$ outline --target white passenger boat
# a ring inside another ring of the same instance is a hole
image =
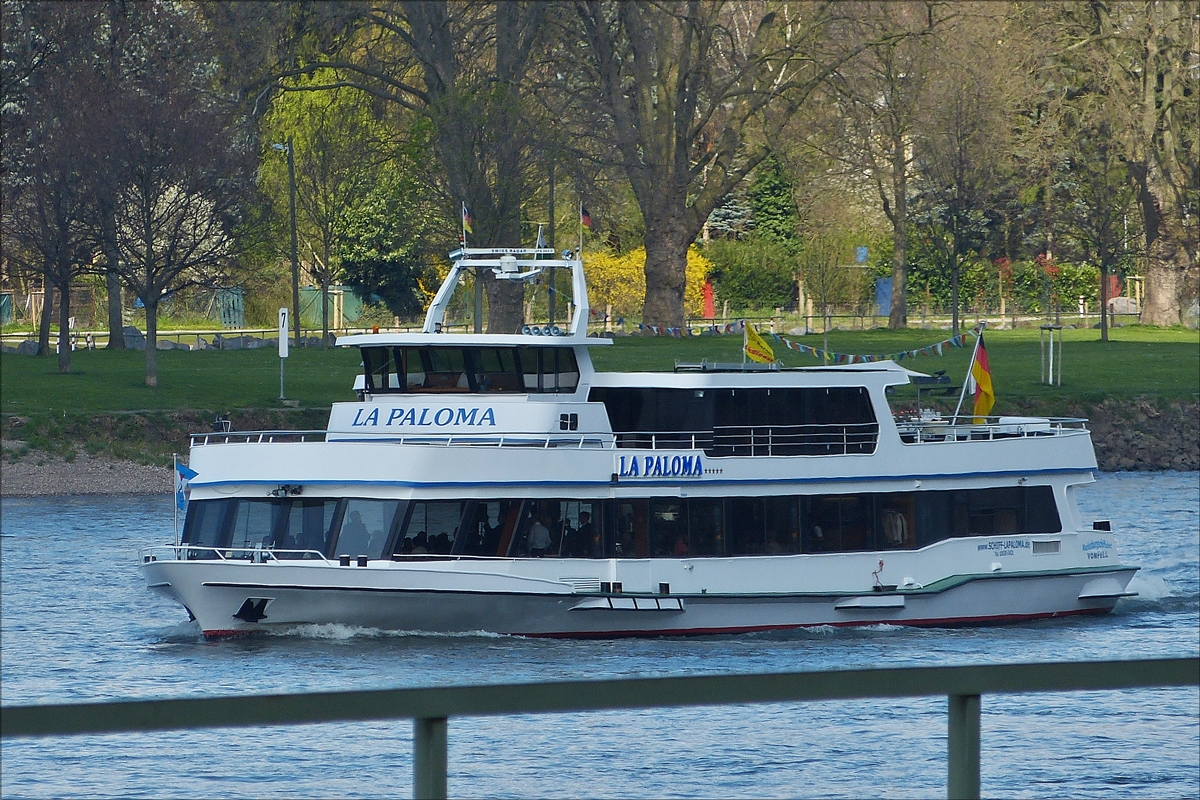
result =
[[[612,341],[587,335],[588,304],[583,268],[577,254],[536,248],[462,249],[451,254],[453,265],[419,332],[343,336],[338,345],[360,348],[363,366],[355,401],[335,403],[325,432],[210,432],[192,436],[190,497],[180,543],[146,548],[140,558],[149,587],[182,604],[210,637],[329,622],[389,630],[573,637],[726,633],[815,626],[979,624],[1111,611],[1137,569],[1120,563],[1110,523],[1081,520],[1075,496],[1097,467],[1084,420],[1015,418],[897,420],[885,394],[917,375],[891,362],[797,370],[703,363],[666,373],[595,373],[588,350]],[[527,295],[556,288],[569,300],[565,331],[545,325],[503,335],[440,332],[452,303],[462,304],[462,279],[485,270],[525,285]]]

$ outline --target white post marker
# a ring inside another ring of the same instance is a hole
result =
[[[289,356],[289,309],[285,307],[279,308],[279,345],[278,343],[280,362],[280,400],[286,399],[284,389],[284,360]]]

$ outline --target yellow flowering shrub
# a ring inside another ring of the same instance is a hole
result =
[[[606,250],[584,254],[584,267],[587,278],[589,301],[592,309],[603,312],[606,305],[612,304],[614,316],[640,317],[645,295],[645,248],[641,247],[621,255]],[[714,265],[693,245],[687,252],[685,296],[685,315],[698,317],[702,311],[702,285]]]

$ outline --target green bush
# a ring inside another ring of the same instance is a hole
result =
[[[755,234],[743,240],[715,240],[704,246],[703,254],[715,264],[711,275],[718,304],[728,301],[730,307],[737,309],[759,309],[786,306],[795,302],[797,294],[796,275],[798,268],[795,257],[785,243]]]

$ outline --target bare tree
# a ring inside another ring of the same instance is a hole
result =
[[[3,135],[4,165],[4,233],[21,245],[20,252],[36,255],[44,280],[43,310],[38,354],[49,355],[50,312],[55,288],[59,296],[58,370],[62,373],[71,372],[70,291],[75,276],[91,267],[87,227],[89,192],[85,182],[88,172],[87,156],[78,144],[87,132],[86,93],[78,79],[86,65],[84,54],[69,44],[89,34],[89,7],[48,4],[6,4],[4,8]],[[16,252],[6,247],[6,256]]]
[[[648,324],[682,325],[686,252],[716,205],[765,158],[780,129],[837,67],[879,42],[872,40],[835,47],[837,25],[851,9],[834,4],[785,4],[770,9],[764,4],[714,2],[624,3],[590,0],[576,3],[582,48],[566,47],[558,60],[573,67],[563,79],[563,93],[571,98],[569,118],[591,126],[588,135],[602,134],[630,183],[645,222],[647,292],[642,314]]]
[[[1195,101],[1200,88],[1200,19],[1195,2],[1183,0],[1149,0],[1145,1],[1056,5],[1040,20],[1054,46],[1068,52],[1082,51],[1072,65],[1085,71],[1083,91],[1100,96],[1111,113],[1113,130],[1123,145],[1126,166],[1137,193],[1145,234],[1146,290],[1142,321],[1154,324],[1176,324],[1180,321],[1182,292],[1188,275],[1197,271],[1200,192],[1200,105]]]
[[[939,47],[939,39],[933,35],[935,9],[922,2],[873,2],[865,5],[860,24],[863,36],[884,41],[837,71],[830,82],[842,125],[832,146],[854,174],[863,175],[871,182],[892,229],[892,295],[889,313],[889,328],[904,328],[907,324],[907,249],[909,214],[908,196],[913,167],[912,147],[914,135],[921,126],[933,59]],[[945,14],[945,8],[936,8],[936,13]],[[894,36],[901,33],[918,35]]]
[[[936,248],[943,253],[951,284],[952,330],[959,331],[961,269],[966,255],[986,248],[989,214],[1014,152],[1011,121],[1014,95],[1009,84],[1016,72],[1001,65],[1002,19],[983,14],[961,19],[946,31],[940,62],[931,77],[929,108],[914,145],[918,179],[917,216]]]

